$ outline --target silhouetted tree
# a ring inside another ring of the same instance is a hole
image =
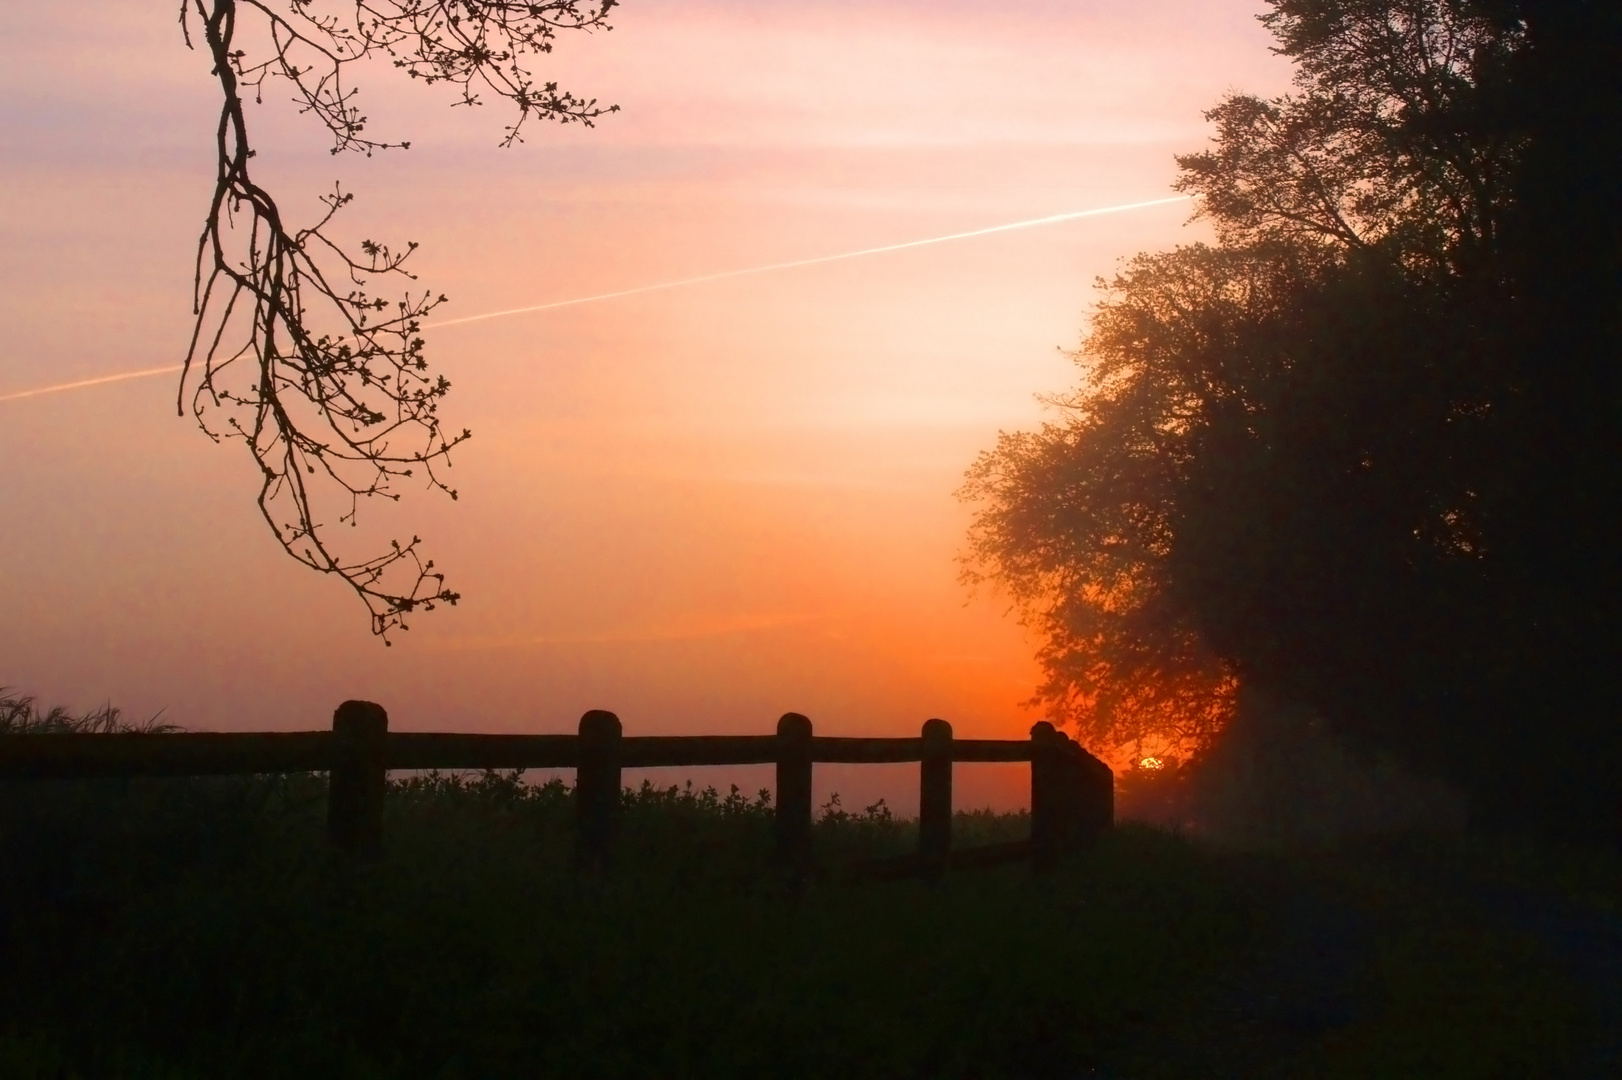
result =
[[[438,410],[450,383],[429,370],[420,333],[422,318],[446,299],[427,290],[390,299],[373,292],[373,278],[415,279],[405,265],[416,243],[399,248],[365,239],[354,249],[336,242],[329,227],[352,196],[336,186],[312,222],[295,226],[249,171],[256,153],[249,135],[244,102],[280,85],[332,135],[332,154],[409,147],[373,138],[349,77],[355,63],[383,57],[411,78],[453,86],[462,105],[478,105],[485,93],[506,99],[518,110],[501,143],[512,145],[532,118],[587,124],[618,106],[601,107],[535,77],[530,69],[562,30],[607,29],[606,16],[617,1],[375,0],[325,4],[310,0],[182,0],[181,23],[188,44],[206,51],[223,95],[216,135],[217,179],[197,251],[196,321],[179,395],[210,437],[241,439],[253,455],[262,477],[258,505],[282,546],[301,563],[344,579],[369,608],[374,633],[385,636],[411,612],[459,599],[419,551],[420,539],[392,541],[377,555],[340,553],[328,527],[355,522],[362,499],[397,499],[395,483],[411,476],[456,498],[441,474],[453,449],[471,434],[444,429]]]
[[[1356,740],[1467,784],[1484,810],[1605,822],[1618,762],[1615,604],[1622,562],[1616,518],[1616,247],[1581,241],[1594,254],[1566,256],[1582,191],[1559,198],[1535,186],[1570,180],[1549,164],[1599,140],[1615,158],[1615,69],[1602,77],[1597,14],[1559,39],[1590,54],[1581,69],[1612,89],[1591,91],[1561,72],[1532,12],[1446,0],[1274,0],[1264,20],[1297,67],[1296,93],[1270,101],[1233,94],[1207,115],[1218,125],[1213,149],[1179,158],[1180,182],[1215,226],[1219,244],[1137,257],[1107,286],[1078,359],[1086,371],[1060,422],[1003,439],[971,469],[965,495],[982,501],[971,535],[967,576],[1005,586],[1045,637],[1042,701],[1101,741],[1134,742],[1158,734],[1196,750],[1220,728],[1237,680],[1251,680],[1320,710]],[[1615,207],[1604,207],[1601,234],[1615,237]]]
[[[1501,565],[1497,622],[1514,651],[1513,678],[1492,689],[1491,743],[1505,748],[1482,765],[1546,819],[1581,817],[1579,824],[1622,838],[1622,629],[1616,615],[1622,599],[1622,258],[1622,5],[1596,0],[1523,0],[1493,5],[1504,19],[1522,19],[1529,45],[1518,55],[1507,90],[1489,103],[1482,123],[1525,131],[1528,141],[1505,226],[1504,276],[1513,283],[1517,304],[1502,315],[1512,328],[1510,392],[1502,395],[1504,439],[1496,446],[1502,480],[1494,532]]]

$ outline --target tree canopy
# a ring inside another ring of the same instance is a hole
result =
[[[1198,196],[1196,215],[1213,223],[1217,243],[1136,256],[1106,283],[1079,353],[1083,379],[1041,431],[1007,434],[971,468],[963,494],[977,503],[965,575],[1006,589],[1041,636],[1046,680],[1035,699],[1098,744],[1200,752],[1216,739],[1244,682],[1314,707],[1357,743],[1466,784],[1486,814],[1613,820],[1622,699],[1613,670],[1622,640],[1613,615],[1622,581],[1617,512],[1617,208],[1601,198],[1605,174],[1583,155],[1616,162],[1618,17],[1596,4],[1503,5],[1454,0],[1272,0],[1263,20],[1297,69],[1293,93],[1271,100],[1233,93],[1211,110],[1213,146],[1179,158],[1179,189]]]
[[[618,106],[600,106],[536,77],[531,69],[562,31],[603,29],[616,0],[361,0],[349,5],[300,0],[183,0],[179,19],[188,44],[207,53],[223,96],[215,140],[217,177],[197,249],[194,327],[177,403],[213,438],[241,440],[260,472],[259,509],[283,548],[306,566],[344,580],[369,609],[373,631],[385,637],[411,613],[460,599],[420,551],[420,538],[390,540],[377,552],[359,554],[333,538],[333,526],[353,525],[365,499],[398,500],[397,481],[411,477],[456,498],[444,476],[452,450],[471,435],[445,427],[439,410],[451,386],[425,359],[422,319],[447,299],[425,288],[414,294],[407,262],[417,244],[341,243],[333,230],[334,218],[354,197],[335,185],[310,223],[297,226],[250,173],[257,152],[249,135],[247,103],[281,87],[332,136],[332,154],[410,148],[372,135],[349,76],[359,62],[381,57],[413,79],[455,87],[458,105],[480,105],[483,93],[507,100],[517,112],[500,143],[511,146],[532,118],[587,124]],[[397,299],[378,294],[376,284],[398,279],[403,290]]]

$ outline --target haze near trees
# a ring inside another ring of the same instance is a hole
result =
[[[1054,401],[1062,416],[1038,431],[1007,434],[971,468],[963,494],[977,503],[965,576],[1005,588],[1043,639],[1041,703],[1096,744],[1201,752],[1215,743],[1244,683],[1313,708],[1359,745],[1463,784],[1486,816],[1613,829],[1619,751],[1616,605],[1622,594],[1617,475],[1618,212],[1613,195],[1619,161],[1618,17],[1610,7],[1580,3],[1494,4],[1450,0],[1272,0],[1264,21],[1296,68],[1295,92],[1272,101],[1235,93],[1206,114],[1217,128],[1211,149],[1179,158],[1179,189],[1197,195],[1218,242],[1134,257],[1107,283],[1080,351],[1081,385]]]
[[[384,60],[414,79],[453,86],[459,105],[477,106],[488,93],[517,107],[500,143],[510,147],[533,118],[587,124],[618,106],[601,107],[537,77],[531,69],[561,31],[603,29],[616,0],[509,2],[502,0],[358,0],[351,4],[295,0],[183,0],[179,19],[188,44],[207,53],[223,95],[215,139],[218,173],[198,247],[194,330],[179,391],[179,408],[188,408],[210,438],[242,440],[262,475],[258,506],[280,544],[302,564],[344,580],[368,607],[374,634],[406,628],[406,615],[460,599],[419,550],[420,539],[389,541],[379,553],[357,555],[333,538],[332,526],[354,525],[364,499],[398,500],[397,482],[411,478],[456,497],[442,475],[453,449],[471,435],[444,427],[439,410],[451,384],[428,368],[420,320],[447,299],[425,288],[414,293],[406,263],[416,244],[399,247],[368,239],[350,247],[337,240],[331,224],[353,196],[335,185],[312,222],[298,226],[249,172],[256,152],[248,131],[246,102],[284,91],[332,135],[332,154],[409,148],[372,135],[351,78],[358,62]],[[399,278],[399,298],[378,294],[376,281]]]

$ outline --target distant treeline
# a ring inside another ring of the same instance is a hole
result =
[[[1107,283],[1080,351],[1081,383],[1042,430],[1007,435],[970,470],[964,496],[977,502],[968,575],[1008,589],[1045,638],[1040,702],[1095,743],[1169,742],[1195,752],[1209,746],[1234,710],[1238,687],[1250,684],[1319,712],[1356,745],[1461,784],[1485,819],[1614,833],[1622,711],[1622,430],[1618,378],[1622,349],[1622,7],[1574,0],[1273,0],[1263,20],[1296,70],[1294,92],[1271,100],[1233,93],[1208,113],[1216,135],[1209,150],[1179,157],[1179,190],[1199,196],[1197,213],[1215,227],[1216,243],[1136,256]]]

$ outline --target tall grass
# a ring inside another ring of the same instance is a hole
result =
[[[325,784],[317,777],[0,784],[3,933],[0,960],[0,1076],[468,1077],[543,1076],[1023,1076],[1102,1063],[1150,1015],[1244,942],[1247,919],[1202,860],[1177,840],[1124,833],[1043,883],[1021,867],[952,877],[941,883],[854,884],[837,873],[849,860],[910,849],[914,827],[877,806],[855,813],[824,806],[813,837],[825,873],[804,890],[792,889],[773,861],[769,799],[681,787],[628,791],[613,866],[600,878],[573,872],[570,792],[560,781],[528,786],[517,774],[413,777],[389,785],[385,853],[360,865],[334,859],[321,840]]]
[[[47,734],[80,733],[84,734],[145,733],[161,734],[180,730],[178,726],[162,723],[156,715],[144,722],[132,722],[124,719],[121,710],[108,704],[89,711],[76,714],[59,705],[43,712],[38,708],[33,697],[15,694],[6,687],[0,686],[0,736],[12,734]]]

